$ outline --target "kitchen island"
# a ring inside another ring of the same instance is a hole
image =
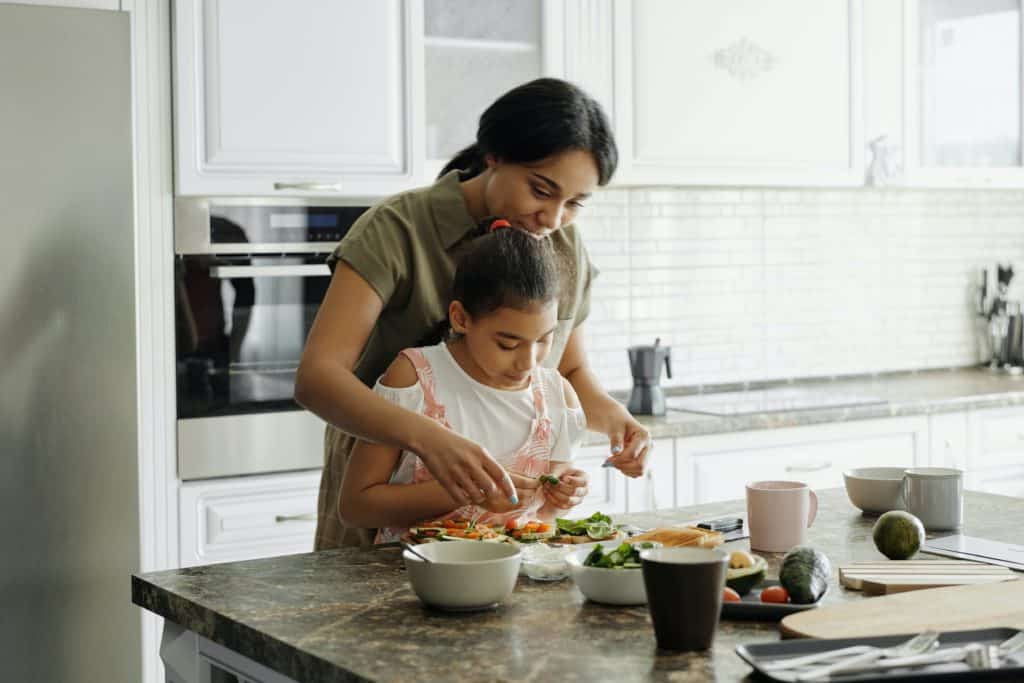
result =
[[[615,608],[587,602],[571,582],[538,583],[522,577],[510,599],[495,611],[455,615],[426,610],[410,590],[398,549],[344,549],[151,573],[132,577],[132,602],[166,619],[162,652],[171,682],[254,680],[266,683],[349,681],[491,680],[512,681],[601,681],[606,680],[739,681],[753,671],[733,652],[737,644],[779,640],[778,624],[722,620],[712,650],[683,654],[657,652],[647,607]],[[847,561],[881,559],[871,540],[872,518],[863,516],[848,501],[842,488],[819,492],[820,508],[809,542],[830,557],[834,571],[823,604],[869,599],[838,586],[837,567]],[[965,534],[1007,542],[1019,541],[1024,499],[969,492],[965,496]],[[740,500],[626,516],[621,519],[645,527],[719,516],[744,509]],[[726,543],[724,549],[747,549],[747,540]],[[774,574],[781,556],[766,554]],[[939,559],[925,554],[918,559]]]

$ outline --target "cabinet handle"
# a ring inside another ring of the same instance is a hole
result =
[[[341,192],[343,188],[342,183],[308,182],[275,182],[273,186],[275,190],[295,190],[308,191],[331,192]]]
[[[282,523],[300,521],[316,521],[318,517],[317,513],[302,513],[304,514],[286,515],[275,515],[275,523]]]
[[[816,465],[789,465],[785,467],[786,472],[815,472],[828,469],[832,466],[832,462],[826,462]]]

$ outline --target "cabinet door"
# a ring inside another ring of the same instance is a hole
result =
[[[615,9],[615,110],[622,161],[620,181],[638,184],[682,184],[855,185],[863,183],[860,80],[860,0],[779,0],[768,3],[751,0],[735,0],[727,5],[696,0],[618,0]]]
[[[1022,50],[1022,0],[906,0],[904,23],[906,51],[905,70],[906,163],[907,183],[920,186],[1017,187],[1024,185],[1024,149],[1022,103],[1024,92],[1021,70]]]
[[[414,173],[418,102],[411,59],[418,47],[413,28],[422,6],[415,0],[184,0],[175,4],[175,140],[177,194],[271,194],[338,193],[360,196],[387,193],[411,184]]]
[[[1017,466],[1024,468],[1024,407],[1013,407],[969,412],[968,416],[971,449],[966,469],[970,472]]]
[[[608,445],[582,447],[576,457],[575,466],[588,473],[590,478],[588,495],[581,504],[570,513],[573,518],[585,517],[599,511],[606,514],[611,514],[626,511],[626,477],[615,468],[605,468],[601,466],[609,455]]]
[[[909,467],[926,462],[928,447],[927,417],[914,417],[863,421],[682,439],[677,441],[678,495],[684,499],[689,496],[694,504],[745,498],[745,486],[748,482],[762,480],[797,480],[817,489],[844,486],[842,472],[850,468],[878,466]]]
[[[425,120],[427,171],[431,178],[459,151],[474,142],[480,115],[499,96],[513,87],[542,76],[561,76],[563,71],[563,8],[561,0],[489,0],[485,3],[468,3],[463,0],[423,0],[423,61],[426,107]]]
[[[314,538],[320,478],[319,470],[307,472],[190,482],[182,485],[180,491],[180,566],[189,566],[312,551]]]

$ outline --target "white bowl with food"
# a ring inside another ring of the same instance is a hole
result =
[[[905,510],[905,504],[901,493],[902,483],[906,468],[900,467],[867,467],[848,470],[844,472],[844,483],[848,497],[852,504],[868,514],[882,514],[891,510]]]
[[[517,544],[477,542],[439,542],[419,545],[414,549],[430,561],[425,561],[407,550],[402,553],[414,593],[426,606],[449,611],[472,611],[495,607],[509,597],[515,587],[522,556]]]
[[[646,605],[647,597],[639,557],[639,550],[660,547],[657,543],[645,542],[634,544],[611,544],[579,549],[571,553],[567,558],[570,574],[582,594],[588,599],[594,602],[611,605]],[[588,566],[588,559],[593,560],[595,553],[601,553],[603,558],[614,555],[612,562],[604,562],[607,566]],[[618,551],[624,545],[635,549],[629,557]]]

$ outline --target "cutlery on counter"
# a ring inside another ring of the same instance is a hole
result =
[[[873,648],[866,652],[846,658],[839,662],[828,664],[798,675],[795,680],[802,681],[811,681],[826,680],[833,674],[847,671],[851,669],[883,659],[900,658],[905,658],[926,653],[936,647],[939,635],[937,631],[926,631],[901,644],[886,648]]]

